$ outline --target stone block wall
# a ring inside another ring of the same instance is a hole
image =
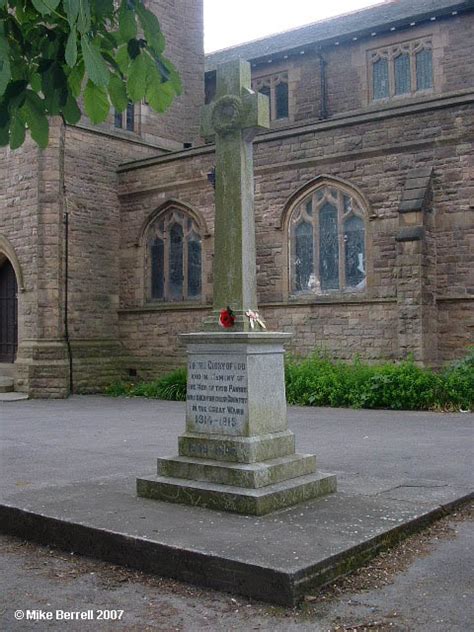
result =
[[[88,392],[110,383],[121,375],[123,350],[120,343],[118,320],[120,266],[119,262],[120,222],[117,168],[123,162],[156,155],[157,150],[136,139],[123,139],[96,131],[74,127],[67,127],[65,133],[64,164],[65,210],[69,215],[69,330],[73,360],[74,391],[79,392]]]
[[[276,130],[258,137],[255,144],[255,194],[259,306],[270,327],[296,333],[288,349],[297,353],[308,353],[319,347],[346,361],[357,355],[369,361],[401,359],[411,352],[417,361],[436,365],[463,354],[472,332],[472,309],[473,229],[471,174],[474,120],[474,94],[448,100],[435,98],[428,104],[413,104],[391,111],[381,110],[376,117],[362,112],[347,119],[322,122],[299,129]],[[213,163],[212,146],[145,162],[140,169],[122,168],[120,176],[122,231],[121,254],[122,264],[121,305],[119,317],[122,342],[139,369],[158,372],[183,362],[183,353],[177,341],[177,333],[197,329],[210,308],[210,287],[207,283],[202,309],[146,302],[143,284],[144,251],[138,243],[138,235],[152,212],[168,200],[179,200],[205,218],[211,236],[213,231],[213,191],[206,178]],[[367,290],[359,294],[296,298],[288,295],[288,269],[286,215],[289,202],[300,187],[319,177],[332,177],[354,187],[367,201]],[[400,212],[407,183],[418,168],[432,173],[426,207],[410,219]],[[425,230],[420,241],[396,241],[404,225]],[[443,339],[447,306],[454,311],[459,307],[455,333]],[[205,239],[205,280],[212,280],[212,236]]]

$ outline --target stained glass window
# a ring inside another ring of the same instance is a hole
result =
[[[170,235],[169,258],[169,293],[171,301],[182,298],[183,284],[183,228],[178,224],[176,223],[171,226]]]
[[[126,129],[129,131],[134,131],[135,123],[135,112],[134,105],[133,103],[129,103],[127,107],[126,114]]]
[[[295,231],[295,289],[297,292],[308,291],[310,288],[310,278],[313,271],[313,229],[311,224],[303,221],[296,226]]]
[[[388,60],[384,58],[379,58],[373,65],[373,98],[376,99],[387,98],[389,95],[389,83]]]
[[[114,126],[117,128],[122,128],[122,123],[123,117],[122,113],[115,110],[114,115]]]
[[[321,294],[342,291],[362,291],[365,287],[366,273],[365,250],[365,214],[360,198],[339,187],[320,185],[310,193],[305,195],[295,207],[289,219],[290,261],[290,290],[295,294]]]
[[[163,299],[164,295],[164,245],[163,240],[157,237],[152,241],[151,248],[151,255],[152,275],[151,273],[152,284],[151,295],[153,299]]]
[[[417,90],[423,90],[432,88],[432,51],[429,49],[424,49],[416,53],[416,74]]]
[[[201,243],[199,237],[196,233],[192,232],[188,238],[188,296],[194,298],[200,296],[201,292]]]
[[[365,255],[364,222],[360,217],[353,215],[344,222],[345,266],[345,279],[347,287],[356,288],[365,281]]]
[[[320,281],[322,290],[335,289],[339,288],[339,269],[338,228],[338,215],[337,210],[332,204],[326,203],[321,209],[319,215],[319,220],[320,228],[319,232],[320,272]]]
[[[150,293],[150,299],[170,301],[195,300],[200,298],[202,291],[202,252],[201,239],[196,222],[189,216],[180,210],[172,208],[164,215],[159,215],[159,220],[152,223],[148,230],[149,238],[148,259],[149,257]]]

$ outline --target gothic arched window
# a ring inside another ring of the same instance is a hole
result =
[[[290,262],[290,293],[294,295],[305,294],[323,294],[338,291],[350,292],[364,290],[366,285],[365,212],[357,197],[348,191],[328,182],[319,186],[308,193],[294,207],[288,221]]]
[[[202,251],[200,231],[195,221],[187,214],[177,208],[172,208],[164,214],[160,214],[148,229],[147,238],[147,251],[149,275],[149,295],[152,300],[173,301],[200,300],[202,291]]]

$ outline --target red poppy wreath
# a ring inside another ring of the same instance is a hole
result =
[[[228,307],[220,311],[219,321],[219,325],[224,328],[233,328],[235,321],[235,317],[233,311]]]

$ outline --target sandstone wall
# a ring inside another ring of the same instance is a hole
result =
[[[255,146],[255,193],[259,305],[271,328],[296,332],[290,350],[306,354],[317,347],[329,350],[335,357],[350,359],[357,354],[368,360],[399,359],[412,352],[418,361],[436,365],[463,354],[472,335],[474,231],[472,161],[474,118],[474,94],[389,110],[380,110],[376,116],[361,113],[341,120],[323,122],[300,129],[274,131],[258,137]],[[130,365],[146,371],[160,371],[184,360],[175,334],[196,329],[208,311],[190,307],[146,303],[143,283],[144,249],[138,238],[151,213],[169,199],[181,201],[205,219],[211,236],[204,240],[205,257],[206,301],[209,305],[212,273],[213,192],[206,175],[214,163],[212,146],[145,162],[140,169],[123,170],[120,177],[122,236],[121,308],[119,314],[121,338],[130,355]],[[366,292],[353,296],[335,295],[294,299],[288,295],[286,211],[289,198],[302,186],[321,175],[338,178],[355,188],[367,199],[367,246],[368,282]],[[422,213],[400,214],[404,185],[415,169],[433,168],[429,205]],[[424,229],[422,241],[396,241],[401,231],[410,227]],[[445,334],[447,306],[456,313],[448,338]]]

